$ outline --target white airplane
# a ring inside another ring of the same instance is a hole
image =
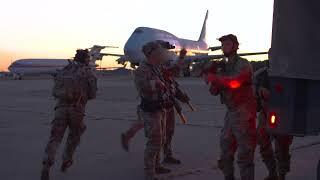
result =
[[[162,30],[146,27],[137,27],[127,41],[124,47],[124,54],[101,53],[99,52],[107,46],[95,46],[91,49],[92,61],[92,65],[95,66],[95,60],[102,60],[102,56],[116,56],[120,58],[116,61],[120,64],[126,65],[127,62],[130,62],[132,68],[138,66],[141,61],[145,60],[145,57],[142,51],[142,46],[151,41],[160,40],[168,42],[176,48],[169,50],[173,53],[171,59],[176,60],[181,49],[185,47],[188,52],[187,56],[185,59],[186,65],[190,65],[191,62],[223,58],[223,55],[208,55],[209,52],[221,49],[221,46],[213,47],[209,47],[206,41],[206,25],[208,16],[208,12],[207,10],[202,29],[198,40],[197,41],[179,38],[171,33]],[[22,60],[19,60],[13,63],[8,69],[14,74],[16,78],[21,79],[22,75],[29,74],[43,73],[48,74],[54,74],[58,70],[64,67],[68,63],[67,59],[26,59]],[[268,54],[265,52],[260,53],[252,53],[238,54],[243,56],[247,55]],[[188,66],[186,70],[189,70]]]
[[[59,70],[60,70],[68,64],[70,60],[68,59],[21,59],[12,63],[8,68],[11,74],[13,74],[14,79],[22,79],[22,76],[27,75],[32,75],[49,74],[54,75]],[[90,53],[90,66],[94,67],[98,66],[95,63],[96,60],[101,60],[102,56],[100,52],[103,49],[107,47],[113,48],[117,48],[116,47],[110,46],[102,46],[94,45],[90,50],[89,55]]]
[[[103,53],[100,55],[109,56],[117,56],[120,58],[116,61],[120,64],[126,65],[127,62],[130,62],[132,68],[133,67],[138,66],[141,61],[145,60],[145,57],[142,51],[142,47],[148,42],[158,40],[162,40],[167,42],[176,47],[170,51],[172,51],[172,59],[174,60],[179,56],[177,56],[181,49],[184,48],[186,49],[188,53],[186,59],[186,64],[190,64],[191,62],[196,61],[215,59],[219,59],[223,57],[223,55],[208,55],[209,52],[221,49],[221,46],[209,47],[206,41],[206,27],[208,16],[208,12],[207,10],[202,29],[198,40],[197,41],[179,38],[172,34],[163,30],[156,29],[147,27],[140,27],[136,28],[125,44],[124,49],[124,55],[118,54]],[[265,51],[260,53],[251,53],[239,54],[242,55],[250,55],[267,54]]]

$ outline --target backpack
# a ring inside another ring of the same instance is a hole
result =
[[[53,93],[52,94],[55,98],[68,102],[79,102],[82,98],[86,98],[87,96],[88,86],[86,68],[84,65],[79,64],[75,62],[69,62],[69,65],[68,65],[64,68],[55,76],[54,81]]]

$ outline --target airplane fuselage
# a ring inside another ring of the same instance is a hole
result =
[[[40,75],[45,74],[52,75],[56,74],[59,70],[61,70],[70,63],[68,59],[21,59],[12,63],[8,68],[10,72],[14,75],[15,79],[20,79],[25,75]],[[93,63],[89,63],[91,67],[95,68],[97,66]]]
[[[124,47],[124,52],[126,56],[131,59],[129,61],[133,64],[138,64],[145,59],[145,57],[142,51],[142,46],[151,41],[160,40],[166,41],[175,46],[175,50],[176,52],[180,50],[182,48],[186,48],[189,53],[200,54],[207,54],[208,52],[208,46],[206,42],[202,40],[196,41],[184,39],[179,38],[172,34],[168,32],[161,30],[152,28],[144,27],[139,27],[135,29],[135,30],[127,41]]]
[[[20,79],[24,75],[35,75],[46,74],[53,75],[55,74],[69,64],[69,59],[19,59],[21,60],[17,60],[11,64],[8,68],[10,72],[14,75],[15,79]],[[95,45],[90,49],[89,53],[90,59],[89,67],[96,68],[97,66],[95,63],[96,60],[100,60],[101,58],[100,51],[106,47],[107,46],[101,46]]]
[[[36,74],[54,74],[59,70],[60,70],[64,67],[69,63],[67,59],[23,59],[15,61],[8,68],[10,72],[17,75]]]

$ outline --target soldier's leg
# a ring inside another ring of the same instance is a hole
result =
[[[57,150],[60,145],[64,135],[65,131],[67,127],[67,113],[65,108],[57,108],[55,111],[55,116],[53,121],[52,122],[52,126],[49,141],[45,149],[45,156],[43,159],[43,164],[45,165],[49,165],[49,166],[53,165],[55,159],[55,155]]]
[[[237,161],[240,171],[241,180],[254,180],[254,155],[256,144],[256,135],[255,118],[253,118],[248,121],[243,123],[239,124],[233,128],[233,131],[236,137],[236,140],[238,144],[238,159]]]
[[[132,123],[129,129],[124,133],[123,133],[128,142],[130,141],[130,139],[134,137],[138,131],[140,131],[144,126],[143,122],[141,121],[137,121],[133,123]]]
[[[134,122],[126,132],[121,134],[121,142],[122,146],[125,151],[129,151],[129,144],[130,140],[134,137],[137,132],[141,130],[144,126],[144,124],[141,118],[141,110],[139,106],[137,108],[137,121]]]
[[[277,167],[280,178],[284,179],[286,174],[290,171],[290,162],[291,156],[289,150],[291,143],[292,145],[293,136],[285,135],[276,135],[275,138],[275,154],[277,162]]]
[[[155,175],[155,171],[156,165],[160,162],[157,158],[161,150],[162,145],[163,141],[163,132],[162,122],[164,119],[165,114],[161,111],[152,113],[143,112],[142,114],[142,118],[144,122],[145,134],[147,141],[145,150],[144,155],[144,162],[145,180],[153,180],[153,179]]]
[[[220,158],[218,161],[218,165],[219,169],[221,169],[225,177],[225,180],[234,180],[234,155],[237,149],[237,144],[234,136],[232,133],[231,129],[231,125],[229,121],[229,113],[227,113],[225,119],[225,123],[220,136],[220,145],[221,151]]]
[[[180,164],[180,161],[174,158],[173,159],[172,144],[172,140],[174,135],[175,129],[175,115],[174,108],[169,108],[166,115],[166,137],[164,145],[164,155],[165,157],[164,162],[168,163],[179,164]]]
[[[76,109],[71,109],[70,111],[69,118],[69,122],[68,120],[69,126],[69,133],[66,144],[63,156],[63,164],[61,168],[62,171],[64,171],[72,164],[73,160],[73,155],[76,149],[80,142],[81,135],[85,132],[86,128],[86,126],[83,121],[84,116],[84,112],[80,110]]]
[[[267,132],[266,127],[267,125],[265,117],[262,113],[259,113],[258,118],[257,137],[257,144],[259,145],[260,149],[260,153],[265,164],[268,170],[269,175],[268,176],[265,180],[276,180],[277,178],[276,167],[276,163],[274,155],[274,153],[271,141],[271,137],[269,133]]]
[[[156,155],[155,166],[155,173],[158,174],[163,174],[170,173],[171,171],[171,170],[164,167],[160,164],[160,160],[161,154],[160,152]]]
[[[51,134],[50,135],[49,141],[46,147],[45,152],[45,156],[43,159],[43,167],[41,173],[41,180],[49,180],[49,175],[50,167],[54,164],[55,156],[57,150],[63,138],[65,131],[67,127],[67,117],[66,113],[67,113],[65,108],[57,108],[55,112],[55,117],[53,121],[52,122]]]
[[[126,132],[121,134],[121,141],[122,147],[125,151],[129,151],[129,143],[131,139],[135,136],[137,132],[141,130],[144,126],[143,122],[141,121],[136,121],[138,122],[134,122],[131,126]]]
[[[161,174],[170,173],[171,171],[171,170],[164,167],[160,164],[161,153],[160,153],[161,151],[158,153],[157,153],[156,157],[155,170],[156,174]],[[166,119],[167,111],[165,111],[164,117],[161,121],[162,133],[162,140],[161,149],[162,151],[164,148],[166,137],[166,122],[167,124]]]

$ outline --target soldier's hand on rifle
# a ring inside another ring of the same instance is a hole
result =
[[[190,100],[189,96],[185,93],[183,93],[184,97],[183,95],[185,102],[189,102]]]
[[[213,73],[208,73],[208,82],[209,82],[216,85],[220,87],[222,86],[223,87],[227,87],[232,89],[236,89],[240,87],[241,86],[241,82],[237,79],[234,79],[229,77],[219,76]]]
[[[156,84],[156,88],[159,89],[163,90],[167,88],[166,87],[165,83],[160,80],[157,80],[155,86]]]
[[[188,103],[190,100],[190,99],[185,93],[181,93],[180,96],[181,97],[177,97],[180,101],[184,103]]]

